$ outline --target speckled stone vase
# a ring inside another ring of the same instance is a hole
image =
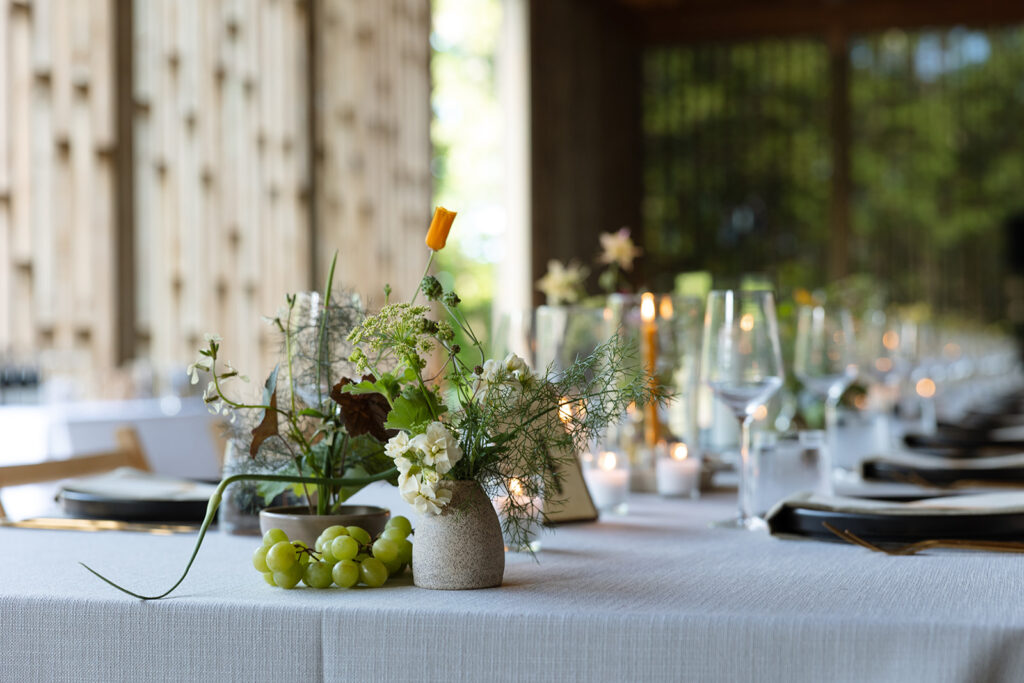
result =
[[[418,515],[413,542],[413,576],[415,585],[422,588],[446,590],[457,590],[495,587],[501,585],[505,562],[504,547],[499,519],[485,492],[476,481],[450,481],[443,484],[452,491],[452,499],[439,516]]]

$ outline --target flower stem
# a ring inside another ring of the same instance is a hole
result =
[[[437,251],[431,250],[422,276],[420,280],[416,285],[413,296],[410,302],[410,305],[414,304],[418,296],[423,278],[426,277],[432,264],[432,263]]]
[[[184,580],[194,562],[209,527],[213,520],[227,486],[238,481],[271,481],[338,486],[364,486],[370,483],[386,479],[397,473],[397,469],[393,468],[371,476],[357,478],[336,478],[292,477],[283,475],[238,474],[227,477],[222,480],[209,500],[206,515],[203,521],[191,556],[181,576],[169,589],[158,595],[142,595],[125,588],[83,563],[80,563],[84,568],[103,581],[124,593],[143,600],[153,600],[165,597],[175,590]]]

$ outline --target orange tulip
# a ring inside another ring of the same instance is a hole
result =
[[[437,207],[428,231],[425,242],[428,247],[437,252],[445,247],[447,237],[457,213],[448,210],[442,207]]]

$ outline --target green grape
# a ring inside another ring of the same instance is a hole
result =
[[[295,549],[296,558],[300,565],[305,566],[309,564],[311,558],[308,552],[304,552],[309,548],[301,541],[293,541],[292,544]]]
[[[385,538],[394,541],[396,543],[406,539],[408,534],[401,529],[392,527],[393,528],[386,528],[381,535],[381,538]]]
[[[399,547],[397,543],[386,538],[379,538],[372,546],[373,556],[380,560],[385,564],[398,559],[399,551]]]
[[[412,560],[412,543],[406,539],[402,539],[398,544],[399,549],[398,558],[404,563],[409,564]]]
[[[356,562],[361,562],[371,557],[369,553],[364,552],[360,552],[362,553],[357,554],[355,558],[354,558]]]
[[[347,528],[349,535],[355,539],[360,545],[366,545],[371,542],[371,538],[368,532],[361,528],[356,526],[349,526]]]
[[[404,567],[404,564],[397,557],[390,561],[385,561],[383,562],[388,572],[389,578],[398,575]]]
[[[372,557],[367,559],[360,564],[360,578],[362,582],[369,587],[378,587],[384,584],[388,577],[387,567],[378,559]]]
[[[279,542],[289,540],[287,535],[282,529],[272,528],[265,533],[263,537],[263,545],[268,548]]]
[[[324,548],[330,545],[331,541],[340,536],[349,534],[345,526],[335,525],[324,530],[318,537],[315,544],[315,548],[317,552],[322,552]]]
[[[332,566],[325,562],[311,562],[305,568],[302,579],[305,584],[313,588],[323,589],[331,586],[332,582]]]
[[[267,550],[265,558],[266,563],[269,569],[274,572],[282,572],[290,569],[293,565],[297,565],[294,546],[288,541],[281,541],[276,543]]]
[[[411,533],[412,527],[410,521],[405,516],[397,516],[389,519],[384,529],[398,529],[404,532],[402,538],[407,537]]]
[[[273,580],[280,588],[290,589],[296,586],[303,575],[302,567],[298,563],[294,563],[288,569],[281,571],[275,571],[273,574]]]
[[[263,573],[270,571],[270,570],[266,562],[266,556],[269,549],[265,546],[259,546],[253,554],[252,559],[252,563],[255,569],[260,572]]]
[[[337,560],[350,560],[356,557],[359,553],[359,544],[352,536],[341,536],[334,539],[330,545],[330,554]]]
[[[274,583],[273,572],[262,572],[262,574],[264,579],[266,583],[272,586],[276,586],[275,581]]]
[[[360,575],[360,568],[359,564],[352,560],[342,560],[334,565],[332,572],[332,578],[335,584],[343,588],[349,588],[355,585],[359,581]]]

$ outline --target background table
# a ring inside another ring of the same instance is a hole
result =
[[[634,496],[629,516],[562,528],[545,537],[539,563],[524,555],[509,555],[503,588],[449,593],[417,589],[407,580],[378,589],[284,591],[267,586],[249,563],[256,539],[211,533],[185,583],[168,599],[150,602],[134,600],[97,581],[75,563],[80,559],[141,591],[161,591],[177,577],[194,539],[191,535],[163,536],[112,532],[86,533],[0,529],[0,681],[232,680],[463,681],[509,680],[606,681],[977,681],[1024,680],[1024,559],[1018,555],[942,552],[912,557],[891,557],[848,545],[780,540],[758,533],[707,528],[708,522],[732,514],[734,495],[693,502]]]

